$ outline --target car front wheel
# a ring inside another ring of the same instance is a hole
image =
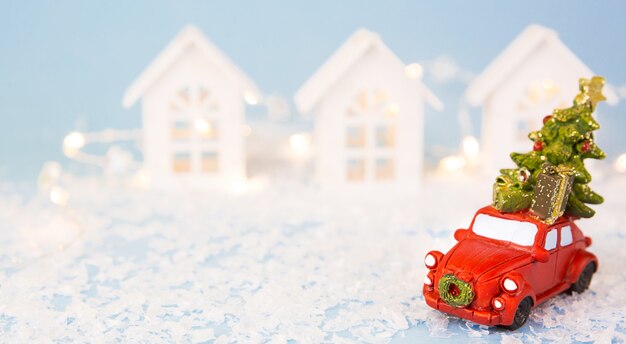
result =
[[[589,286],[593,275],[595,271],[595,262],[589,262],[583,271],[580,275],[577,281],[570,286],[570,291],[580,293],[584,292]]]
[[[524,298],[519,304],[514,317],[513,322],[511,325],[504,327],[510,330],[516,330],[524,325],[528,319],[531,311],[532,301],[533,300],[529,297]]]

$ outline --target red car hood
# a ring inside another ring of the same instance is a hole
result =
[[[528,257],[531,253],[516,249],[504,244],[499,244],[479,239],[465,239],[457,244],[446,256],[443,261],[444,265],[443,274],[453,273],[459,278],[465,281],[476,281],[481,275],[502,265],[513,261],[517,261],[522,257]]]

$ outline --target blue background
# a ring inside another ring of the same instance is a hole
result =
[[[529,24],[536,23],[558,30],[561,38],[590,68],[616,86],[626,85],[626,51],[621,40],[626,36],[626,2],[612,1],[593,3],[578,1],[527,1],[504,4],[492,1],[452,2],[382,1],[314,1],[303,3],[276,1],[131,1],[127,2],[85,1],[24,2],[4,1],[0,4],[0,180],[32,180],[45,160],[64,160],[61,149],[62,136],[74,129],[95,131],[107,128],[136,128],[140,126],[139,106],[124,111],[120,103],[125,89],[180,30],[188,23],[196,24],[227,55],[253,79],[264,93],[281,95],[290,100],[297,89],[355,29],[365,27],[379,33],[390,48],[405,62],[428,62],[443,54],[453,58],[463,70],[480,73],[511,40]],[[426,142],[429,148],[439,145],[455,148],[461,136],[456,120],[459,101],[467,85],[459,80],[438,84],[426,73],[425,82],[447,105],[441,114],[430,110],[427,115]],[[626,100],[614,108],[602,104],[600,121],[603,128],[596,136],[600,145],[613,159],[626,149],[626,138],[622,133],[626,125]],[[472,109],[474,123],[478,121],[479,109]],[[262,116],[265,110],[258,107],[252,111]]]

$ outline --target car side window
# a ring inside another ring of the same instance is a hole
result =
[[[573,242],[572,231],[570,226],[565,226],[561,229],[561,233],[560,244],[561,246],[565,246],[569,245]]]
[[[553,249],[556,248],[557,244],[557,231],[556,229],[552,229],[547,233],[545,242],[544,247],[548,251]]]

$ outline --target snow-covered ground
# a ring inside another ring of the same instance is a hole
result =
[[[245,194],[170,194],[140,191],[101,180],[72,178],[64,182],[71,195],[68,212],[51,204],[42,196],[28,196],[11,185],[0,186],[0,338],[7,342],[57,341],[62,342],[292,342],[415,342],[429,336],[428,342],[469,340],[495,342],[585,341],[626,342],[626,229],[626,179],[615,177],[592,183],[592,187],[607,198],[595,218],[579,223],[587,235],[594,237],[591,249],[599,256],[600,266],[589,291],[581,295],[559,296],[534,310],[530,323],[515,333],[484,327],[444,315],[425,306],[421,292],[424,254],[431,249],[447,250],[453,243],[452,231],[468,225],[475,210],[490,202],[490,180],[430,177],[419,195],[408,191],[382,192],[378,189],[348,192],[322,190],[299,182],[271,182]]]

